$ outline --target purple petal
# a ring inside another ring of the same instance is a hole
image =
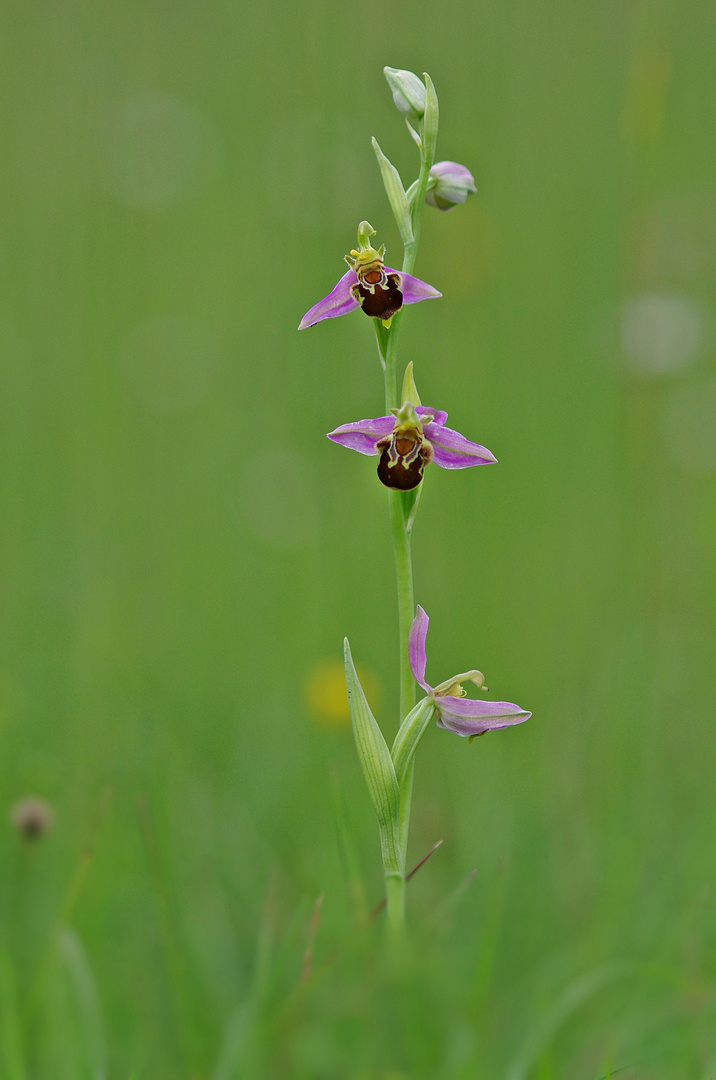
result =
[[[439,426],[442,426],[446,423],[448,415],[446,412],[423,406],[417,406],[416,411],[418,415],[422,418],[427,415],[432,415],[434,423]]]
[[[430,171],[431,175],[439,179],[443,179],[456,181],[474,185],[474,178],[468,169],[464,166],[458,163],[450,161],[441,161],[432,166]]]
[[[408,645],[410,666],[413,676],[419,684],[426,692],[430,692],[431,688],[425,681],[426,659],[426,650],[425,646],[429,622],[429,618],[423,609],[418,604],[416,616],[411,625]]]
[[[403,297],[403,304],[405,305],[414,303],[425,299],[442,297],[441,293],[425,282],[401,271],[397,271],[385,266],[386,272],[390,274],[397,274],[400,279],[400,286]]]
[[[349,269],[342,277],[330,293],[311,308],[304,316],[299,325],[299,330],[313,325],[322,320],[339,316],[346,314],[358,307],[358,303],[351,294],[350,289],[358,280],[354,270]]]
[[[434,699],[439,713],[437,722],[438,726],[463,737],[480,734],[486,731],[499,729],[525,722],[532,714],[511,703],[503,702],[494,702],[447,696],[439,696]]]
[[[435,463],[446,469],[459,469],[491,463],[496,463],[496,459],[489,450],[479,444],[472,443],[459,433],[449,428],[433,423],[425,426],[425,434],[433,446]]]
[[[395,417],[391,415],[372,419],[367,419],[342,425],[326,435],[331,440],[365,455],[372,456],[377,455],[376,442],[392,433],[395,423]]]

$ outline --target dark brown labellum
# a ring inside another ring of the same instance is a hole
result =
[[[422,445],[417,451],[414,441],[392,436],[388,439],[383,440],[377,445],[381,451],[377,471],[380,481],[387,487],[400,490],[412,490],[422,481],[425,465],[431,458]],[[405,448],[402,444],[407,444],[409,453],[398,453]]]
[[[389,274],[386,278],[386,285],[374,284],[372,290],[360,280],[353,288],[354,295],[360,304],[364,313],[371,317],[383,320],[388,320],[399,311],[403,303],[403,296],[400,286],[400,280],[398,274]],[[370,275],[366,275],[366,280]]]

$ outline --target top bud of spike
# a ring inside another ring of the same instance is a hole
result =
[[[417,75],[407,70],[393,68],[386,66],[384,70],[384,74],[391,90],[396,107],[407,119],[418,120],[422,118],[425,112],[426,104],[426,87]]]

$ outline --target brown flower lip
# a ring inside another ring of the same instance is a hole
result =
[[[377,446],[380,456],[377,471],[379,479],[387,487],[403,491],[411,490],[419,485],[423,478],[425,466],[432,460],[433,454],[431,444],[415,431],[415,437],[402,433],[394,434],[378,442]]]
[[[353,286],[351,292],[367,316],[387,321],[403,307],[403,295],[401,287],[400,277],[398,273],[382,274],[378,271],[374,271],[364,276],[359,275],[357,284]],[[381,282],[381,277],[385,278],[385,283]],[[377,281],[370,280],[377,276]]]

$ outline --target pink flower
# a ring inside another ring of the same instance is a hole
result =
[[[409,633],[409,659],[413,676],[432,701],[438,715],[437,726],[463,737],[472,737],[484,734],[488,731],[503,728],[524,722],[532,715],[515,704],[504,702],[492,702],[467,698],[461,685],[462,681],[472,681],[480,688],[484,688],[484,677],[481,672],[474,670],[459,674],[433,688],[425,681],[426,659],[426,640],[429,618],[419,605]]]
[[[376,234],[368,222],[362,222],[358,231],[359,250],[353,250],[345,258],[350,267],[329,294],[312,307],[304,316],[297,329],[306,328],[326,319],[344,315],[360,307],[367,316],[380,319],[387,325],[402,306],[430,298],[439,298],[442,294],[428,284],[408,274],[394,270],[384,264],[385,247],[375,250],[369,243],[369,237]]]
[[[479,444],[471,442],[458,432],[446,427],[447,413],[407,401],[390,415],[345,424],[328,434],[329,439],[365,455],[372,456],[380,455],[377,474],[382,483],[391,488],[410,490],[422,481],[425,465],[433,461],[444,469],[460,469],[497,462],[489,450]]]

